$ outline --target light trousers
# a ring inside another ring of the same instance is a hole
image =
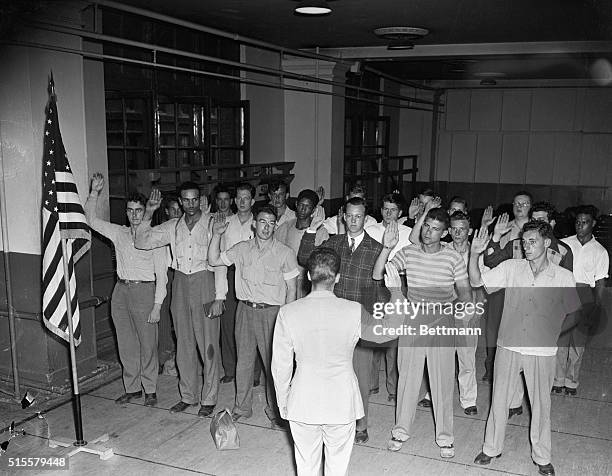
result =
[[[319,476],[321,472],[322,454],[325,453],[324,476],[346,476],[354,443],[355,423],[330,425],[326,424],[308,424],[290,421],[291,432],[294,441],[295,457],[298,476]]]

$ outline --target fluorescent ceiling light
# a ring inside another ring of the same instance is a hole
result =
[[[295,8],[295,12],[299,14],[306,15],[325,15],[331,13],[332,9],[328,6],[326,1],[322,1],[312,0],[313,1],[304,0]]]

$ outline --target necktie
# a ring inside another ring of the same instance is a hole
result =
[[[351,253],[353,253],[355,249],[355,238],[350,238],[350,249]]]

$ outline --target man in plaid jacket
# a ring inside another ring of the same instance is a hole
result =
[[[381,292],[384,288],[381,281],[372,280],[373,265],[384,247],[368,235],[364,230],[364,226],[366,214],[366,203],[363,198],[355,197],[348,200],[345,205],[344,218],[346,225],[346,233],[332,236],[318,246],[332,248],[341,257],[340,280],[335,286],[334,293],[338,297],[358,302],[364,306],[368,312],[372,313],[374,303],[383,296]],[[369,390],[373,351],[371,347],[366,347],[360,342],[355,349],[353,363],[358,382],[363,403],[365,416],[356,423],[355,443],[362,444],[368,441],[367,423]],[[318,208],[310,226],[303,235],[298,253],[298,263],[304,266],[315,247],[316,230],[323,224],[324,217]]]

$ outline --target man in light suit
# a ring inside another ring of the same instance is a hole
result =
[[[353,351],[359,339],[382,343],[396,338],[382,331],[382,327],[399,326],[403,323],[403,317],[392,315],[383,320],[374,319],[360,303],[336,297],[332,289],[340,279],[340,257],[332,248],[318,248],[312,252],[307,262],[308,277],[312,283],[312,292],[306,297],[281,307],[276,322],[273,343],[272,370],[280,414],[289,421],[294,442],[296,463],[299,476],[320,474],[323,444],[325,447],[325,475],[346,475],[353,446],[356,420],[365,416],[357,379],[353,368]],[[392,288],[392,300],[403,298],[399,289],[401,285],[398,273],[393,268],[386,279],[387,286]],[[297,367],[292,380],[294,353]]]

